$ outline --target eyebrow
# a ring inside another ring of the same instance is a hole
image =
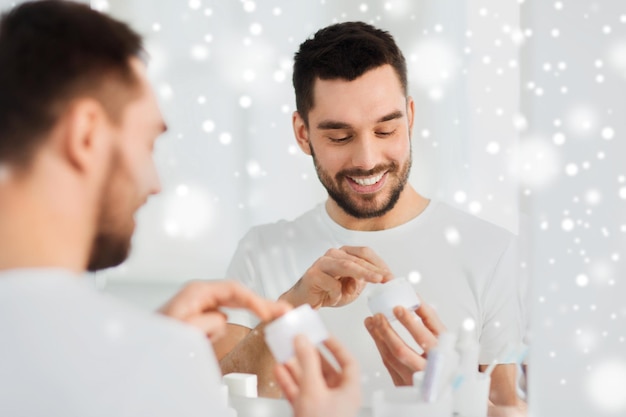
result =
[[[321,130],[349,129],[353,127],[350,124],[343,122],[331,120],[324,120],[317,124],[317,128]],[[381,123],[401,118],[405,115],[401,110],[397,110],[378,119],[375,123]]]

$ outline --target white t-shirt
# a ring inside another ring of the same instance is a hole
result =
[[[270,299],[276,299],[295,284],[311,265],[330,248],[345,245],[370,247],[383,259],[396,277],[408,277],[420,297],[435,308],[448,330],[457,332],[466,318],[474,319],[476,338],[480,344],[480,364],[488,364],[510,343],[520,343],[522,326],[517,279],[517,246],[515,236],[504,229],[437,201],[432,201],[421,214],[405,224],[386,230],[370,232],[348,230],[335,223],[326,212],[325,205],[321,204],[292,221],[281,221],[252,228],[241,240],[227,271],[227,277],[236,279],[259,294]],[[393,385],[373,342],[362,321],[371,314],[367,306],[367,287],[360,297],[350,305],[338,308],[321,308],[320,312],[329,331],[341,340],[359,360],[363,374],[363,386],[366,397],[373,389]],[[229,312],[229,322],[253,328],[259,322],[250,313]],[[394,321],[393,326],[415,347],[404,328]]]
[[[56,417],[195,416],[226,416],[224,399],[220,391],[220,372],[210,343],[202,333],[191,327],[162,316],[134,309],[113,298],[99,293],[80,277],[61,269],[24,269],[0,272],[0,416]]]

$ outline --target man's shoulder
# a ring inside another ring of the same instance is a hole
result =
[[[6,301],[9,296],[19,303],[1,302],[0,312],[7,314],[12,312],[29,311],[29,315],[20,317],[25,326],[36,324],[37,320],[44,316],[51,326],[58,325],[57,332],[67,331],[71,334],[78,332],[83,335],[90,333],[90,337],[114,340],[119,335],[123,335],[126,342],[133,342],[135,334],[140,334],[142,339],[149,337],[160,339],[165,334],[179,338],[194,338],[194,331],[174,320],[146,309],[140,308],[119,298],[97,289],[89,276],[82,276],[58,269],[24,269],[4,272],[0,274],[2,280],[0,301]]]
[[[488,220],[454,207],[446,203],[440,202],[434,207],[431,223],[439,231],[443,230],[445,235],[454,236],[462,248],[468,249],[471,253],[486,253],[499,255],[516,244],[517,238],[515,234],[509,230]],[[477,250],[480,246],[481,250]]]
[[[55,351],[45,350],[28,351],[28,346],[43,346],[51,340],[61,341],[66,346],[63,355],[79,364],[82,369],[91,369],[100,366],[89,352],[112,364],[145,357],[149,353],[150,357],[183,357],[191,350],[200,352],[206,349],[204,335],[192,327],[145,309],[141,309],[118,298],[95,289],[87,282],[88,278],[55,271],[17,271],[2,275],[0,298],[0,330],[8,338],[4,348],[17,353],[25,361],[29,360],[29,355],[45,361],[54,360],[51,356]],[[7,297],[12,297],[15,302],[7,302]]]
[[[256,240],[279,239],[291,239],[315,230],[319,230],[320,224],[322,222],[321,209],[324,205],[316,205],[316,206],[292,219],[281,219],[271,222],[256,225],[251,227],[243,238],[244,241]]]
[[[511,239],[514,235],[512,232],[505,228],[490,221],[473,214],[452,206],[444,202],[437,202],[434,210],[435,214],[434,218],[439,222],[444,222],[453,227],[463,228],[470,231],[478,233],[485,233],[490,236],[499,237],[505,239]]]
[[[172,348],[188,346],[189,343],[196,343],[204,341],[204,335],[194,327],[159,313],[138,307],[114,296],[103,293],[97,293],[91,300],[92,305],[97,306],[93,314],[97,317],[117,317],[120,323],[127,327],[129,331],[133,329],[141,336],[138,341],[140,343],[146,343],[147,339],[156,341],[161,345],[168,346]],[[169,341],[163,344],[164,339]]]

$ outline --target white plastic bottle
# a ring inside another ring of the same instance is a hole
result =
[[[229,396],[229,386],[223,382],[220,387],[220,395],[224,409],[225,414],[224,417],[238,417],[237,411],[231,406]]]
[[[462,377],[473,378],[478,372],[479,344],[474,333],[473,328],[467,327],[469,328],[463,327],[460,331],[457,345],[457,349],[459,353],[459,365],[458,372]]]
[[[458,363],[458,355],[455,349],[456,336],[453,333],[445,332],[439,335],[437,345],[429,350],[427,356],[427,362],[421,386],[421,396],[423,401],[428,402],[435,402],[440,395],[447,389],[449,384],[451,384],[453,375],[455,374]]]
[[[487,417],[490,382],[490,377],[478,371],[479,344],[472,329],[464,328],[460,331],[459,341],[457,348],[460,356],[459,363],[458,372],[455,379],[453,397],[453,407],[455,414],[464,417]]]

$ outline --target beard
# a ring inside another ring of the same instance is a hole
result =
[[[401,194],[407,184],[412,162],[412,148],[407,159],[401,165],[396,162],[376,166],[370,170],[353,169],[340,171],[333,177],[321,167],[315,155],[313,147],[309,143],[311,154],[319,180],[327,191],[329,195],[346,214],[358,219],[366,219],[379,217],[384,215],[393,209],[398,201]],[[375,194],[353,196],[349,187],[345,182],[346,177],[357,177],[372,176],[387,171],[387,181],[391,180],[390,183],[391,189],[385,197]]]
[[[130,252],[131,244],[131,239],[122,237],[114,234],[99,233],[96,237],[92,246],[92,250],[87,268],[88,272],[94,272],[119,265],[126,260]]]
[[[100,196],[100,207],[97,219],[97,226],[87,267],[88,271],[92,272],[116,266],[126,260],[130,252],[132,235],[134,230],[133,212],[124,212],[127,199],[115,198],[117,190],[124,188],[117,179],[124,174],[120,173],[121,169],[120,158],[116,152],[112,157],[109,172]]]

